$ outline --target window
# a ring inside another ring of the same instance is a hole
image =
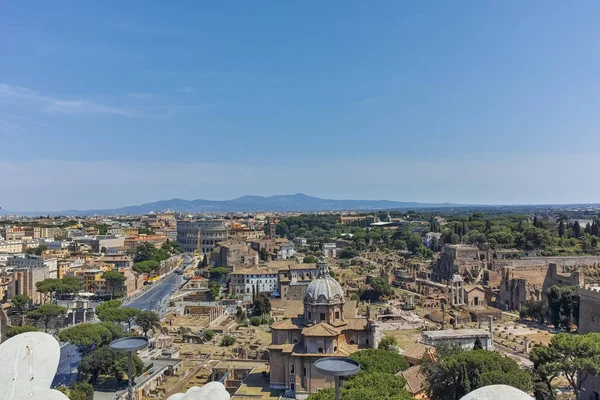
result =
[[[335,313],[335,318],[336,320],[340,318],[340,313],[341,312],[337,311]]]
[[[318,349],[318,353],[324,353],[324,351],[323,347],[319,347]]]
[[[291,391],[295,391],[295,383],[290,383],[290,389]]]
[[[307,368],[305,367],[303,367],[303,377],[306,378],[307,376]]]
[[[308,319],[312,319],[312,314],[309,310],[308,315]]]
[[[290,374],[294,374],[295,372],[295,364],[291,363],[293,364],[290,364]]]
[[[325,313],[320,313],[320,320],[323,321],[325,320]]]

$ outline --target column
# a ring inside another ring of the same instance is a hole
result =
[[[465,295],[464,286],[464,282],[460,282],[460,288],[461,300],[461,304],[464,305],[465,303]]]
[[[451,300],[450,305],[454,305],[455,303],[455,297],[454,284],[455,283],[451,282]]]

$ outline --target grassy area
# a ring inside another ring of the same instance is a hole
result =
[[[417,339],[421,337],[421,332],[418,330],[392,330],[390,331],[382,331],[384,335],[391,336],[395,338],[399,347],[403,349],[412,344],[416,342]]]

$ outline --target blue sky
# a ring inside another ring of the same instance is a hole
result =
[[[114,207],[175,197],[225,199],[247,194],[269,195],[301,192],[322,197],[495,204],[600,202],[600,189],[593,182],[598,173],[600,82],[600,2],[586,1],[568,3],[556,1],[372,2],[150,2],[38,2],[0,2],[0,177],[0,207],[21,211]]]

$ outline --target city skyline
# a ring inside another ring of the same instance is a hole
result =
[[[600,145],[596,129],[598,55],[594,50],[600,30],[596,22],[600,5],[591,1],[568,6],[559,2],[486,4],[480,3],[410,5],[392,2],[364,5],[358,3],[225,5],[202,5],[192,2],[167,9],[159,2],[147,2],[143,8],[108,1],[99,5],[38,4],[34,9],[15,3],[0,6],[0,52],[12,61],[0,65],[0,140],[4,149],[0,164],[3,175],[0,198],[3,208],[20,211],[109,208],[173,198],[225,200],[249,194],[268,195],[303,192],[317,197],[476,204],[592,203],[600,200],[600,190],[589,184],[589,178],[600,173],[594,149]]]

